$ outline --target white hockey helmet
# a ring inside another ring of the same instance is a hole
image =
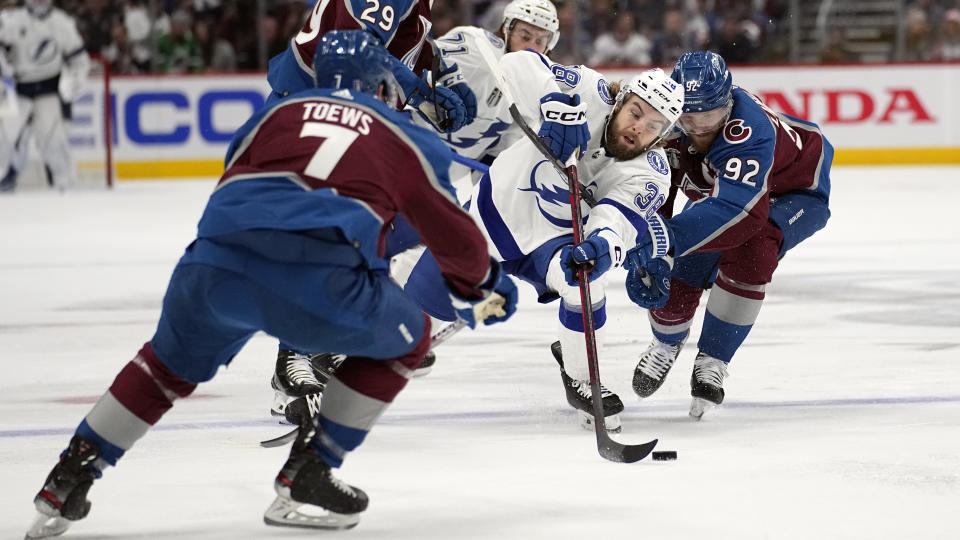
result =
[[[618,109],[629,94],[637,95],[666,118],[668,124],[657,140],[653,143],[651,147],[671,132],[681,116],[684,103],[684,89],[674,81],[659,68],[654,68],[645,71],[622,82],[618,93],[616,97],[615,108]]]
[[[25,0],[24,4],[28,12],[35,17],[45,17],[52,9],[52,0]]]
[[[514,21],[520,20],[552,33],[551,39],[547,49],[547,53],[554,48],[559,38],[559,22],[556,8],[550,0],[513,0],[504,7],[503,20],[504,37],[509,41],[509,33],[512,29]]]

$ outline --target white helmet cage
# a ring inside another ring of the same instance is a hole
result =
[[[555,6],[548,0],[513,0],[504,8],[503,19],[504,36],[509,43],[509,33],[515,20],[520,20],[552,33],[551,39],[547,49],[547,53],[554,48],[559,38],[559,22]]]
[[[658,138],[648,147],[653,147],[672,131],[682,113],[684,101],[684,89],[674,81],[659,68],[652,68],[622,82],[616,98],[615,109],[619,109],[629,93],[635,94],[664,116],[669,123]]]

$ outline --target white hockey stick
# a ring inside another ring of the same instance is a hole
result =
[[[630,463],[641,460],[650,454],[657,443],[657,439],[638,445],[626,445],[612,440],[606,431],[602,406],[602,393],[600,384],[594,325],[587,266],[580,266],[578,273],[583,310],[589,373],[594,408],[593,412],[598,451],[602,457],[611,461]],[[568,187],[570,192],[575,242],[581,242],[583,234],[580,205],[581,198],[591,206],[596,204],[578,181],[575,162],[578,151],[574,151],[569,164],[565,165],[555,157],[525,121],[517,108],[515,99],[490,45],[480,39],[478,51],[492,74],[514,121],[545,158],[563,175],[568,179]]]

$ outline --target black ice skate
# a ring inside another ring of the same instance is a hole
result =
[[[311,356],[300,354],[289,350],[279,349],[277,359],[275,373],[271,381],[271,386],[275,392],[274,402],[271,408],[271,415],[284,417],[287,405],[296,398],[304,397],[311,394],[320,394],[333,371],[342,359],[342,355],[317,354],[312,357],[324,357],[314,363]]]
[[[289,458],[276,478],[274,485],[277,497],[264,513],[264,522],[269,525],[321,529],[347,529],[356,526],[359,521],[359,514],[368,507],[368,497],[362,490],[347,484],[334,477],[330,466],[308,445],[316,433],[315,424],[306,423],[301,426]]]
[[[436,354],[432,351],[428,351],[420,364],[415,370],[413,374],[414,377],[420,377],[425,375],[429,373],[434,365],[436,361]]]
[[[59,535],[65,532],[72,522],[84,518],[89,512],[91,504],[86,498],[87,493],[93,482],[100,474],[94,464],[100,453],[96,445],[79,435],[74,435],[60,461],[49,474],[42,489],[35,497],[34,502],[38,514],[25,536],[26,539],[41,539]]]
[[[691,378],[691,391],[692,401],[689,414],[692,418],[700,420],[705,412],[711,408],[722,403],[724,398],[723,380],[727,375],[727,364],[720,360],[709,356],[702,352],[698,352]]]
[[[573,407],[578,410],[580,425],[589,430],[594,430],[592,393],[589,380],[574,380],[565,373],[562,357],[561,345],[558,340],[551,345],[551,352],[561,368],[561,376],[568,403]],[[622,427],[619,413],[623,411],[624,405],[618,396],[601,385],[601,392],[605,427],[608,432],[619,433]]]
[[[683,342],[673,345],[664,343],[654,337],[649,347],[641,356],[633,374],[633,388],[639,397],[644,398],[649,397],[659,389],[680,353],[683,346]]]

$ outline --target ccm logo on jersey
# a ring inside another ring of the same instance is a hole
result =
[[[551,121],[566,124],[577,124],[582,122],[586,116],[586,111],[577,111],[563,112],[552,110],[545,110],[544,115],[545,119]]]

